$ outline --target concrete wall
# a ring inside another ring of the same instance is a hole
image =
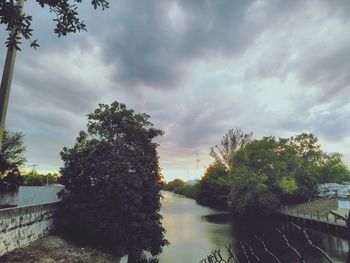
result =
[[[0,256],[17,248],[29,245],[32,242],[43,236],[47,235],[53,226],[53,216],[54,210],[57,205],[57,201],[56,203],[50,203],[38,205],[1,209],[0,212]]]
[[[22,206],[38,204],[53,202],[59,201],[57,193],[61,191],[65,187],[62,185],[51,185],[49,186],[20,186],[17,192],[8,192],[0,194],[0,205],[13,205]]]
[[[20,206],[39,204],[59,201],[57,194],[57,193],[61,191],[64,187],[63,185],[51,185],[49,186],[20,186],[18,192],[18,201],[17,205]]]

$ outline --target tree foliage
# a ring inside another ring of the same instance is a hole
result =
[[[53,32],[58,35],[58,37],[66,35],[70,33],[75,33],[78,31],[86,31],[86,26],[83,20],[82,21],[77,10],[77,5],[85,1],[81,0],[35,0],[43,8],[48,8],[49,12],[54,14],[53,21],[57,24]],[[6,47],[14,47],[20,51],[20,46],[19,37],[22,36],[26,39],[31,39],[33,30],[31,26],[32,22],[32,16],[21,12],[20,8],[16,4],[14,0],[0,0],[0,23],[5,25],[8,36],[6,43]],[[103,0],[92,0],[91,3],[96,10],[99,7],[103,9],[108,8],[109,1]],[[38,45],[36,40],[34,40],[31,45],[36,48]]]
[[[197,183],[196,183],[192,185],[186,183],[180,179],[175,179],[165,184],[163,187],[164,190],[173,192],[177,194],[183,195],[190,198],[195,199],[197,198],[197,196],[199,188],[199,184]]]
[[[248,215],[257,215],[262,216],[267,215],[274,209],[278,208],[279,204],[279,200],[277,195],[272,192],[268,184],[268,179],[266,176],[262,176],[250,171],[244,167],[236,168],[234,174],[235,179],[231,189],[229,198],[231,202],[232,209],[235,214]]]
[[[178,188],[181,188],[185,186],[185,182],[180,179],[175,179],[165,184],[164,189],[165,190],[169,191],[173,191]]]
[[[208,167],[205,172],[204,176],[200,179],[199,187],[196,199],[198,203],[209,206],[214,207],[221,208],[225,208],[227,205],[227,198],[230,191],[230,187],[226,184],[225,185],[225,180],[227,180],[228,172],[225,167],[222,163],[215,162]]]
[[[49,184],[49,185],[58,183],[59,174],[55,173],[41,174],[37,173],[35,170],[23,175],[22,174],[23,180],[23,185],[30,186],[43,186],[47,184]]]
[[[62,206],[58,213],[58,226],[62,229],[110,248],[118,255],[129,254],[129,261],[136,261],[144,250],[156,255],[160,253],[167,242],[164,238],[165,229],[161,226],[160,203],[160,188],[161,176],[158,161],[157,144],[152,140],[163,133],[160,130],[153,128],[153,124],[149,121],[150,116],[146,114],[138,114],[124,105],[115,102],[110,105],[102,104],[92,113],[88,115],[87,132],[81,131],[74,146],[70,148],[65,147],[61,153],[64,165],[61,171],[62,176],[60,181],[65,185],[67,191],[63,193],[63,199]]]
[[[234,171],[231,184],[231,197],[233,202],[235,198],[247,198],[247,194],[242,196],[232,193],[242,193],[248,191],[244,185],[249,186],[253,178],[259,177],[261,182],[265,185],[264,196],[267,193],[273,194],[263,200],[266,202],[271,202],[269,206],[256,202],[253,194],[250,201],[254,203],[258,211],[275,209],[277,203],[303,202],[317,197],[317,187],[319,183],[330,182],[340,182],[349,178],[349,171],[341,160],[341,155],[337,154],[328,154],[323,152],[317,139],[314,135],[304,133],[294,137],[286,138],[265,137],[260,140],[255,140],[246,145],[246,147],[238,151],[234,160],[236,167],[246,170],[242,175],[239,170]],[[251,188],[252,193],[258,193],[257,189]],[[244,179],[241,177],[248,177],[249,179]],[[237,206],[233,206],[234,211],[235,210]]]
[[[215,163],[201,180],[198,197],[204,199],[205,203],[216,202],[218,197],[225,190],[216,190],[217,187],[227,186],[229,190],[228,200],[232,203],[232,209],[234,213],[243,214],[256,214],[265,215],[275,209],[282,203],[291,203],[304,202],[317,196],[317,189],[319,183],[350,181],[349,170],[343,162],[339,153],[327,153],[323,152],[317,138],[312,134],[303,133],[289,138],[277,138],[273,136],[264,137],[261,139],[251,140],[249,135],[242,136],[241,130],[236,130],[236,134],[232,129],[224,137],[221,150],[216,152],[212,149],[211,154],[215,159]],[[241,141],[236,139],[229,139],[243,136],[245,143],[234,143]],[[228,172],[219,174],[220,169],[217,165],[221,165]],[[210,177],[216,178],[210,180]],[[215,174],[212,169],[216,170]],[[242,145],[237,147],[234,145]]]
[[[25,148],[23,140],[24,135],[19,132],[12,132],[5,130],[3,139],[2,148],[0,154],[0,186],[2,190],[16,189],[18,185],[22,183],[22,179],[19,168],[21,166],[25,163],[26,160],[23,155],[25,151]]]
[[[350,180],[350,172],[347,167],[342,160],[342,155],[338,153],[334,153],[326,154],[326,153],[322,155],[321,164],[317,174],[317,178],[320,183],[333,183],[331,182],[340,183]]]
[[[229,129],[227,133],[223,137],[221,141],[221,146],[215,145],[217,146],[211,148],[209,155],[214,158],[216,163],[222,164],[227,170],[233,170],[233,159],[237,151],[245,146],[250,141],[252,136],[252,132],[250,133],[244,133],[241,129],[237,128],[235,129]]]

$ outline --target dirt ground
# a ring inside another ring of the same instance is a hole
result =
[[[25,263],[119,263],[120,259],[115,257],[112,255],[98,251],[98,250],[86,247],[80,247],[65,240],[58,236],[51,235],[36,241],[27,247],[15,250],[7,254],[0,258],[0,263],[10,262]]]

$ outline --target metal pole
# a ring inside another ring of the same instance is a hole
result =
[[[3,135],[5,126],[6,116],[8,106],[8,102],[10,93],[11,85],[13,77],[14,66],[16,57],[16,51],[15,47],[9,47],[7,52],[2,78],[0,89],[0,150],[2,146]],[[24,0],[17,0],[17,1],[16,5],[20,7],[20,15],[21,13],[22,15],[23,11]],[[12,31],[12,35],[16,33],[16,28],[15,27]]]
[[[32,176],[34,176],[35,168],[35,167],[39,165],[33,164],[29,166],[32,166]]]

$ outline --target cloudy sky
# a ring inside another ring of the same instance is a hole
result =
[[[207,0],[112,0],[108,10],[96,11],[87,3],[80,6],[79,10],[88,27],[88,32],[57,39],[53,32],[52,14],[27,0],[25,11],[33,16],[34,39],[38,39],[41,46],[37,51],[28,48],[29,43],[24,43],[22,52],[18,53],[7,119],[7,129],[24,132],[28,164],[38,164],[38,171],[57,171],[62,164],[58,154],[63,146],[72,146],[78,132],[86,126],[86,114],[92,112],[99,103],[109,103],[116,100],[139,112],[146,112],[151,115],[154,124],[165,131],[165,135],[159,140],[160,163],[167,180],[179,177],[191,179],[201,175],[204,168],[211,160],[208,154],[210,146],[217,144],[228,129],[238,127],[246,131],[252,131],[257,139],[264,135],[289,136],[304,132],[312,132],[319,138],[324,150],[343,153],[346,164],[350,163],[350,0],[296,0],[292,1],[276,0],[257,1]],[[0,56],[0,62],[3,63],[6,51],[4,44]],[[196,169],[196,152],[200,160],[199,169]],[[2,33],[1,38],[3,44],[5,37]]]

